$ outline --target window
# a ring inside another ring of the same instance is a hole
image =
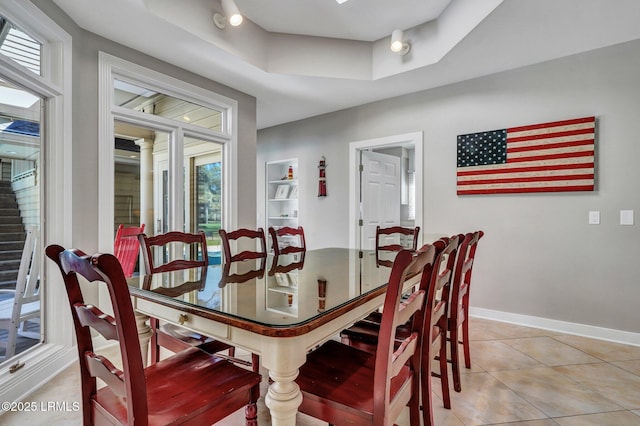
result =
[[[3,225],[0,233],[3,242],[0,246],[0,257],[3,261],[0,270],[0,287],[4,290],[15,290],[19,283],[22,252],[26,229],[31,229],[40,245],[41,219],[41,199],[40,195],[43,184],[40,123],[43,102],[41,98],[5,80],[0,80],[0,93],[5,95],[0,97],[0,192],[3,201],[0,205]],[[33,317],[26,321],[14,324],[22,328],[15,336],[10,323],[0,328],[0,362],[11,362],[11,357],[21,354],[39,343],[42,330],[40,310],[33,310]],[[16,301],[14,293],[4,292],[0,294],[0,302]],[[13,314],[11,306],[1,305],[6,309],[1,309],[2,318],[10,318]],[[42,268],[37,258],[37,264],[30,265],[30,271],[38,271]],[[35,289],[38,297],[40,292]]]
[[[40,76],[41,63],[40,62],[42,45],[28,34],[20,30],[11,22],[6,18],[0,15],[0,54],[1,54],[13,60],[22,66]]]
[[[120,80],[114,79],[114,103],[119,106],[152,115],[166,117],[182,123],[187,123],[207,129],[222,131],[224,111],[218,109],[214,107],[208,107],[186,100]]]
[[[71,37],[32,3],[19,0],[3,0],[0,4],[0,99],[2,113],[1,124],[3,141],[0,145],[8,150],[3,154],[3,168],[9,168],[7,179],[13,180],[12,190],[20,193],[18,202],[24,210],[22,219],[25,223],[39,225],[40,245],[55,242],[68,247],[73,237],[70,216],[65,207],[71,205],[72,189],[54,193],[55,188],[71,188],[71,109],[70,98],[64,95],[71,89]],[[56,371],[60,371],[75,354],[71,322],[68,315],[58,315],[59,307],[67,304],[60,277],[50,273],[51,266],[43,262],[39,277],[41,292],[41,308],[40,329],[44,331],[44,341],[19,355],[21,367],[13,374],[8,367],[0,369],[0,401],[13,401],[33,391],[34,384],[46,383]],[[13,366],[16,359],[5,361]]]
[[[100,170],[101,193],[113,194],[113,198],[101,197],[101,223],[108,223],[111,232],[101,235],[100,245],[102,250],[111,249],[115,229],[120,223],[145,224],[145,233],[156,234],[176,229],[191,232],[204,231],[207,236],[210,253],[219,250],[217,231],[222,226],[232,226],[235,220],[231,207],[234,203],[231,175],[235,162],[236,101],[224,97],[108,55],[101,54],[101,68],[107,81],[101,83],[100,106],[104,111],[105,123],[101,122],[101,164],[111,164],[111,169]],[[105,212],[114,212],[109,217]]]

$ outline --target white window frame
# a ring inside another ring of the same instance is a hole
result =
[[[72,49],[72,37],[32,3],[21,0],[3,0],[0,4],[0,13],[20,28],[42,44],[41,65],[41,75],[37,75],[7,58],[0,56],[0,73],[11,81],[36,93],[45,99],[45,113],[41,119],[44,131],[41,137],[41,154],[44,177],[41,189],[41,238],[43,246],[53,243],[69,246],[73,242],[72,227],[73,219],[71,206],[73,201],[72,184],[72,136],[71,127]],[[3,363],[0,369],[0,401],[19,401],[76,360],[75,339],[66,294],[60,274],[54,264],[43,259],[41,271],[42,299],[42,322],[46,342],[13,359],[25,365],[16,372],[9,374],[9,367],[13,362]]]
[[[99,250],[111,253],[113,249],[114,193],[114,124],[116,120],[136,125],[150,126],[170,133],[170,139],[177,143],[170,144],[169,161],[170,170],[182,170],[184,154],[183,138],[186,136],[222,144],[223,178],[222,198],[223,227],[235,228],[237,223],[237,151],[238,110],[237,101],[194,85],[102,52],[99,55],[99,211]],[[113,79],[122,80],[205,106],[222,112],[222,131],[212,130],[116,106],[113,102]],[[169,179],[170,183],[169,230],[182,230],[184,219],[182,201],[185,188],[183,173],[170,173]]]

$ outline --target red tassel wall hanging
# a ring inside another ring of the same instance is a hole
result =
[[[326,157],[322,156],[318,166],[319,170],[319,178],[318,197],[323,197],[327,196],[326,181],[326,177],[325,173],[326,165],[325,158]]]

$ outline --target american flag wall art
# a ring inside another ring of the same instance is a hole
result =
[[[551,192],[574,191],[594,191],[595,137],[595,117],[580,118],[462,135],[457,136],[457,195]]]

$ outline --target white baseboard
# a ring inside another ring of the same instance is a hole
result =
[[[470,307],[469,316],[474,317],[481,318],[525,326],[553,331],[619,343],[636,346],[640,346],[640,333],[636,333],[582,324],[555,320],[487,309]]]

